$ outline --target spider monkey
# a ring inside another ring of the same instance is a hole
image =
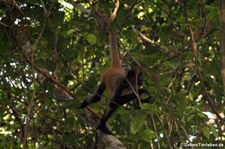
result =
[[[109,40],[111,56],[111,60],[112,62],[110,67],[107,71],[103,73],[102,78],[102,80],[95,94],[92,95],[85,98],[83,102],[81,104],[80,108],[84,108],[90,104],[94,103],[100,100],[104,91],[108,90],[112,98],[111,99],[109,105],[109,107],[104,113],[97,128],[98,129],[107,134],[112,134],[112,132],[108,129],[106,124],[107,120],[111,117],[118,107],[133,100],[138,100],[137,96],[144,94],[148,95],[146,96],[148,97],[144,100],[148,102],[150,98],[150,95],[148,91],[144,89],[138,89],[138,87],[142,85],[142,74],[140,70],[130,70],[126,73],[122,66],[120,62],[120,58],[118,48],[118,42],[117,37],[115,32],[111,31],[109,33]],[[133,92],[130,91],[135,90],[136,90],[137,94]],[[137,105],[140,102],[136,102]]]

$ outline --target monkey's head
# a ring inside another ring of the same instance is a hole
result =
[[[136,69],[131,69],[133,70],[129,70],[127,73],[127,78],[129,82],[133,85],[136,85],[141,86],[143,82],[143,78],[142,73],[140,70],[141,69],[134,70]]]

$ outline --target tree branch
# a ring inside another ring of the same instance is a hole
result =
[[[220,44],[221,50],[221,75],[223,83],[223,91],[225,95],[225,1],[223,0],[221,0],[221,6],[220,10],[221,8],[220,15],[221,31],[221,40]]]
[[[122,31],[124,26],[126,21],[127,21],[131,14],[134,7],[142,1],[135,0],[137,1],[130,7],[128,12],[124,20],[118,33],[119,35]]]
[[[154,46],[159,47],[161,52],[165,55],[167,56],[171,53],[167,52],[165,52],[167,51],[163,49],[163,47],[156,42],[152,40],[145,35],[139,31],[133,26],[132,27],[133,31],[141,38],[142,42],[147,42],[149,46]]]
[[[71,4],[82,12],[89,15],[91,14],[91,10],[84,8],[84,6],[80,4],[77,3],[76,4],[74,0],[70,0],[70,4]]]

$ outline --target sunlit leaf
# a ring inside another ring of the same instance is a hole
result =
[[[192,114],[187,117],[187,122],[192,121],[195,116],[196,115]]]
[[[75,29],[70,29],[67,33],[68,35],[72,35],[75,31]]]
[[[144,141],[149,143],[153,140],[152,139],[156,137],[156,136],[155,132],[149,129],[142,131],[139,135]]]
[[[204,127],[203,129],[203,133],[205,137],[209,140],[210,136],[210,131],[208,127]]]
[[[147,115],[143,112],[140,111],[136,113],[132,118],[130,125],[130,129],[132,134],[135,134],[140,131],[140,130],[143,126],[144,122],[145,122],[146,118]]]
[[[142,103],[140,106],[142,110],[150,111],[151,114],[156,114],[158,111],[156,104]]]
[[[89,41],[87,42],[93,45],[96,44],[97,40],[97,37],[93,34],[89,34],[86,36],[86,40]]]
[[[211,125],[210,128],[211,131],[213,135],[217,138],[218,136],[218,132],[215,127],[216,126]]]

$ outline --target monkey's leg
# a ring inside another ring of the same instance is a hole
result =
[[[108,120],[116,110],[118,107],[119,106],[120,106],[133,100],[137,99],[137,96],[133,93],[126,95],[124,95],[120,96],[121,91],[122,90],[126,87],[122,85],[119,87],[120,91],[120,92],[116,92],[113,98],[110,102],[109,105],[109,110],[108,108],[102,117],[100,121],[100,123],[98,127],[96,128],[99,129],[103,132],[107,134],[112,134],[112,133],[108,128],[106,124],[106,123]],[[138,91],[139,95],[146,94],[147,96],[147,98],[143,100],[148,100],[149,97],[150,99],[150,95],[148,91],[144,89],[139,89]]]
[[[103,132],[107,134],[112,134],[112,133],[108,128],[106,124],[106,123],[108,120],[116,110],[118,107],[119,106],[120,106],[137,98],[135,94],[131,93],[133,94],[131,94],[120,96],[117,94],[115,94],[114,98],[110,101],[109,105],[109,109],[106,110],[100,121],[100,123],[98,127],[96,128],[99,129]],[[139,94],[143,94],[144,92],[145,91],[139,90]]]
[[[94,103],[100,100],[102,96],[102,94],[103,94],[106,87],[104,83],[105,82],[101,82],[101,83],[98,88],[96,93],[95,94],[85,98],[83,102],[81,104],[79,108],[83,108],[82,109],[89,105],[90,104]]]
[[[111,107],[110,105],[109,109],[106,110],[101,119],[100,122],[99,126],[96,128],[99,129],[103,132],[107,134],[112,134],[112,133],[108,128],[106,124],[106,123],[108,120],[116,110],[118,108],[116,107]]]
[[[96,128],[99,129],[103,132],[107,134],[112,134],[112,133],[108,128],[106,124],[106,123],[108,120],[116,110],[118,106],[118,102],[117,104],[115,99],[121,95],[122,91],[126,88],[127,88],[127,84],[125,79],[123,80],[122,81],[117,84],[119,84],[117,89],[116,89],[114,94],[109,104],[109,108],[105,111],[100,121],[100,123],[98,127]]]

